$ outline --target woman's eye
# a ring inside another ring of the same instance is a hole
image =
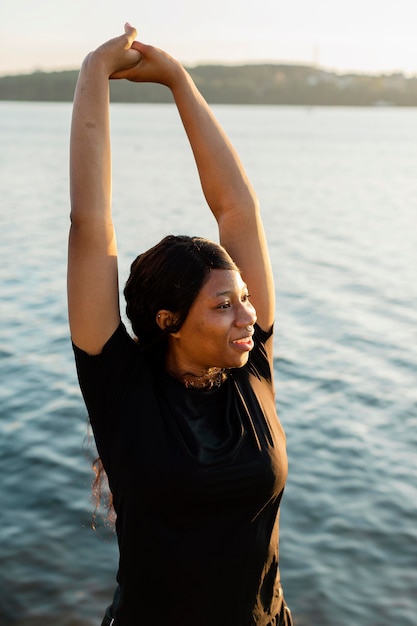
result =
[[[222,303],[218,308],[222,309],[226,309],[230,307],[230,302],[224,302],[226,303]]]
[[[250,297],[250,295],[251,294],[247,293],[242,296],[242,302],[246,302],[249,301]]]

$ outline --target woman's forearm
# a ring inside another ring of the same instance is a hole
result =
[[[239,207],[240,212],[245,211],[253,214],[257,206],[257,198],[236,152],[213,113],[198,90],[190,76],[180,63],[164,51],[149,45],[135,41],[131,47],[142,54],[141,61],[133,68],[113,74],[112,78],[126,78],[135,82],[144,82],[161,83],[171,90],[192,148],[199,173],[204,194],[212,211],[218,220],[227,212]]]
[[[88,220],[109,219],[111,203],[111,166],[109,116],[109,87],[108,74],[98,59],[92,54],[86,58],[81,69],[75,93],[71,132],[70,155],[70,173],[71,215],[73,223]]]
[[[223,216],[226,212],[237,208],[241,211],[247,210],[252,211],[257,208],[257,199],[238,155],[219,123],[187,72],[183,70],[172,84],[171,89],[186,132],[190,142],[198,169],[204,194],[211,209],[217,219]]]

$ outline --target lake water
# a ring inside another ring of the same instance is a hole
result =
[[[277,321],[275,373],[279,414],[287,433],[290,473],[281,513],[281,570],[285,593],[299,626],[417,626],[417,109],[376,109],[218,106],[214,109],[238,148],[261,201],[276,279]],[[65,282],[68,221],[68,146],[71,109],[70,104],[0,103],[0,442],[0,626],[98,626],[113,589],[117,558],[116,540],[107,527],[91,530],[90,458],[93,453],[88,437],[86,414],[78,388],[67,326]],[[203,202],[194,164],[175,109],[170,105],[115,105],[112,110],[114,165],[114,210],[119,242],[121,284],[125,280],[132,257],[170,232],[216,236],[215,225]]]

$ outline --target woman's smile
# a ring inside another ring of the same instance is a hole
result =
[[[251,326],[251,329],[250,334],[246,334],[245,336],[238,339],[236,339],[231,342],[232,344],[237,350],[248,351],[252,350],[254,344],[253,343],[252,337],[253,333],[253,326]]]

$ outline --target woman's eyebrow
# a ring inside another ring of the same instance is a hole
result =
[[[225,290],[227,291],[217,292],[215,295],[215,297],[224,296],[229,295],[235,293],[231,290]]]
[[[225,296],[230,295],[232,295],[237,292],[236,291],[232,289],[230,289],[220,292],[215,293],[215,297]],[[245,283],[242,288],[241,293],[249,291],[248,290],[247,286]]]

